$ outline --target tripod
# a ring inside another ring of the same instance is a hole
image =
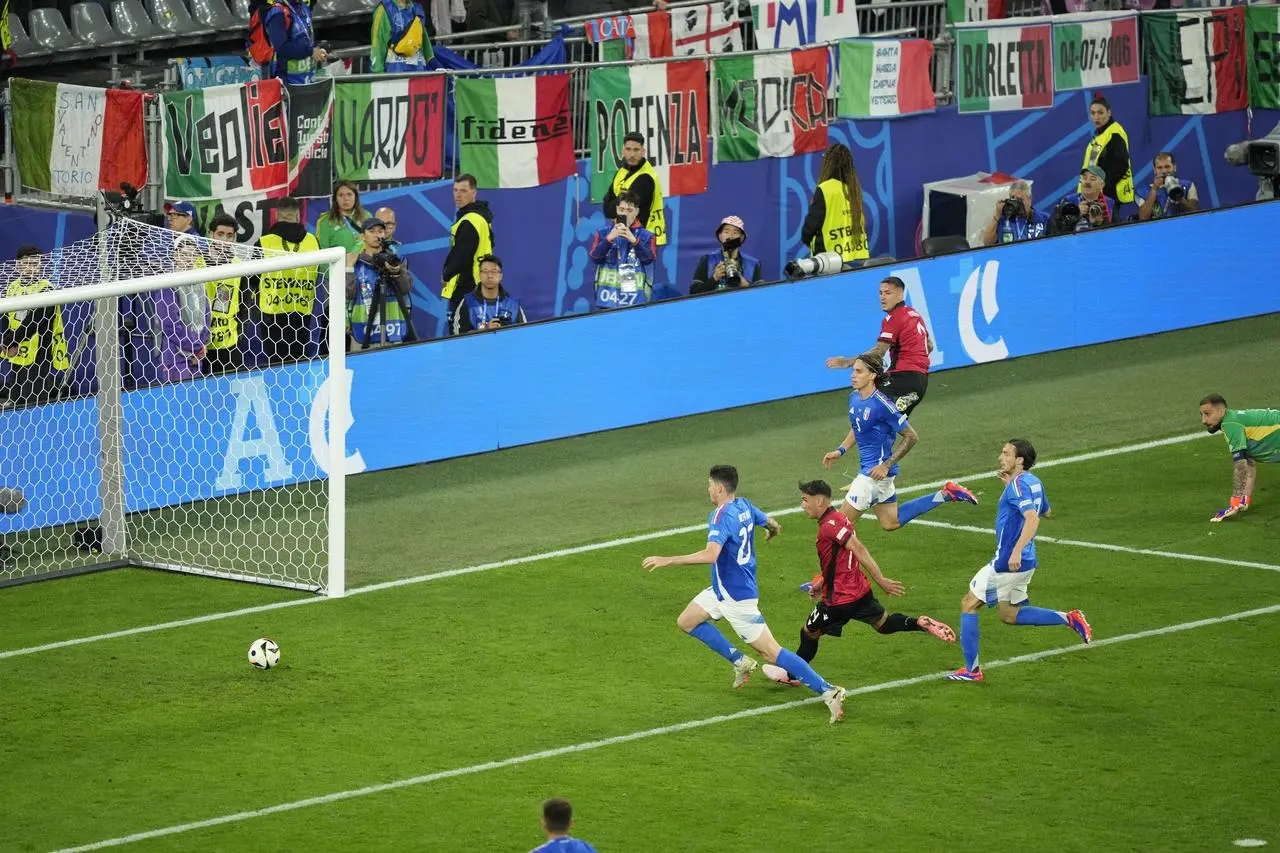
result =
[[[411,306],[406,296],[399,293],[394,284],[387,281],[386,273],[380,273],[379,280],[373,290],[365,327],[364,340],[361,345],[361,350],[367,350],[372,346],[376,319],[377,335],[381,338],[386,325],[385,310],[388,289],[393,294],[406,324],[405,342],[412,342],[417,340],[411,313]]]

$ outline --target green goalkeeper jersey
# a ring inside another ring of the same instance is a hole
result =
[[[1228,410],[1220,426],[1234,459],[1247,458],[1260,462],[1280,462],[1280,409]]]

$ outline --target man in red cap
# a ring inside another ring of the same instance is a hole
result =
[[[721,250],[708,253],[701,258],[695,271],[689,294],[697,294],[748,286],[760,282],[762,277],[760,260],[742,252],[741,248],[746,238],[745,224],[739,216],[729,215],[722,220],[715,233]]]

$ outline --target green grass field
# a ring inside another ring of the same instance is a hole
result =
[[[844,391],[354,478],[349,482],[349,580],[358,593],[338,602],[240,584],[129,569],[0,590],[0,850],[49,851],[171,829],[128,841],[134,850],[362,850],[525,851],[537,845],[540,801],[562,795],[575,802],[577,833],[604,851],[1213,851],[1249,837],[1280,845],[1280,473],[1262,465],[1253,511],[1219,526],[1207,522],[1230,493],[1230,462],[1220,437],[1197,438],[1057,465],[1053,459],[1196,433],[1198,398],[1216,389],[1235,405],[1280,405],[1280,317],[1275,316],[936,375],[913,421],[923,438],[898,477],[899,487],[991,471],[1002,440],[1021,433],[1036,441],[1055,516],[1042,526],[1041,565],[1031,595],[1038,605],[1086,611],[1096,644],[1084,648],[1070,629],[1011,627],[983,614],[984,685],[939,680],[961,663],[959,650],[923,634],[881,636],[859,625],[823,642],[814,667],[851,691],[844,724],[832,727],[806,690],[772,685],[760,677],[734,692],[728,665],[675,627],[675,615],[707,582],[704,568],[640,570],[644,555],[698,550],[701,533],[663,534],[706,519],[705,470],[715,462],[738,464],[744,496],[782,514],[783,536],[760,547],[761,606],[778,640],[793,648],[810,603],[795,587],[814,572],[813,523],[796,512],[795,480],[821,475],[820,459],[845,433]],[[948,505],[891,535],[866,522],[859,531],[887,574],[906,583],[908,595],[887,605],[953,623],[968,579],[990,557],[996,478],[971,476],[983,506]],[[38,645],[254,607],[242,615],[26,653]],[[360,592],[361,587],[556,550],[575,553]],[[258,673],[243,658],[250,640],[265,634],[282,645],[282,666]],[[829,478],[845,484],[854,466]]]

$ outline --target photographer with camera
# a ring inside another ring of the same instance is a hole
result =
[[[384,223],[372,217],[364,222],[362,228],[363,249],[357,257],[353,268],[347,272],[347,291],[349,326],[352,339],[362,350],[416,339],[411,320],[411,306],[408,300],[412,287],[412,278],[403,260],[387,249]]]
[[[1140,221],[1170,217],[1199,210],[1198,196],[1195,184],[1191,181],[1183,182],[1177,176],[1177,168],[1174,156],[1171,152],[1160,152],[1153,159],[1153,179],[1150,191],[1141,203],[1138,215]]]
[[[1069,194],[1062,199],[1055,209],[1051,229],[1053,234],[1075,233],[1106,225],[1111,222],[1111,201],[1103,194],[1105,178],[1101,168],[1095,165],[1082,168],[1077,192]]]
[[[457,335],[471,332],[493,330],[507,326],[527,323],[526,317],[518,299],[502,288],[503,267],[501,259],[497,255],[489,254],[480,258],[480,282],[478,288],[465,296],[450,322],[452,334]]]
[[[597,230],[589,251],[589,257],[597,266],[594,286],[596,299],[593,310],[629,307],[648,303],[652,295],[656,240],[654,233],[642,226],[637,218],[640,210],[639,199],[627,190],[619,195],[616,205],[616,217],[614,225]]]
[[[745,225],[741,217],[730,215],[722,220],[715,233],[716,239],[721,245],[720,251],[708,253],[701,258],[695,271],[690,289],[690,295],[728,289],[746,287],[762,280],[761,264],[759,260],[740,251],[746,239]]]
[[[1046,236],[1050,222],[1049,214],[1034,210],[1030,185],[1025,180],[1018,180],[1011,184],[1008,198],[998,200],[995,205],[995,213],[982,234],[982,243],[986,246],[1030,240]]]

